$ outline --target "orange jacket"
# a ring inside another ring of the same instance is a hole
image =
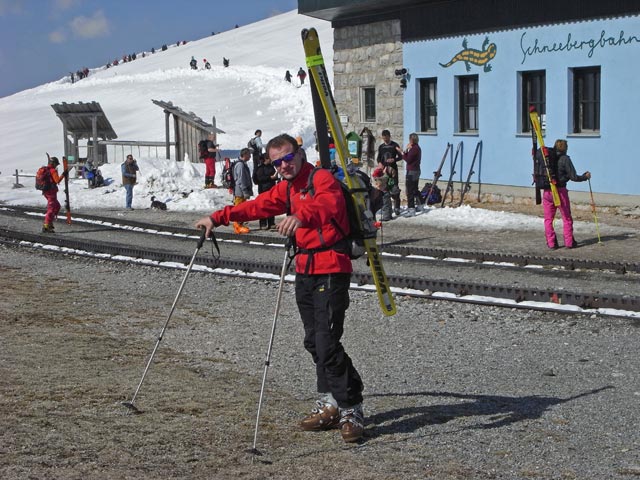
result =
[[[57,186],[64,178],[64,173],[63,175],[59,175],[57,171],[57,168],[50,164],[46,165],[48,166],[50,173],[51,178],[54,183],[54,186],[50,189],[48,191],[58,192],[58,188]]]

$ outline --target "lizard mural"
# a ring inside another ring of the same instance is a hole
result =
[[[471,68],[470,64],[481,66],[483,66],[485,72],[491,72],[492,67],[489,63],[495,56],[497,51],[497,47],[495,43],[489,43],[489,39],[487,36],[482,45],[482,50],[468,48],[466,37],[462,43],[463,49],[459,52],[446,64],[439,63],[442,67],[447,68],[459,61],[464,62],[467,72],[469,72]]]

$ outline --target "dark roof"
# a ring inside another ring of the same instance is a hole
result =
[[[172,102],[168,102],[152,99],[152,102],[162,108],[166,111],[182,119],[182,120],[196,128],[209,132],[213,132],[214,128],[212,124],[206,122],[192,112],[184,112],[181,108],[174,106]],[[225,132],[215,127],[215,132],[224,134]]]
[[[331,21],[334,28],[353,26],[394,19],[400,20],[402,41],[407,41],[451,35],[469,32],[478,32],[525,26],[629,15],[637,15],[640,11],[640,3],[636,0],[436,0],[298,0],[299,13],[313,17]]]
[[[406,7],[437,2],[442,2],[442,0],[333,0],[298,0],[298,13],[321,19],[331,21],[360,17],[401,10]]]
[[[80,138],[93,138],[93,123],[92,118],[96,117],[97,123],[97,137],[110,140],[118,137],[98,102],[85,103],[81,102],[68,104],[64,103],[51,105],[56,114],[61,120],[65,126],[68,133],[76,136]]]

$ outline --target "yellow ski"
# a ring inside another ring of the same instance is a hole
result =
[[[554,206],[558,207],[561,203],[557,188],[555,181],[552,177],[549,165],[549,161],[546,153],[546,149],[543,138],[541,128],[539,116],[534,106],[530,106],[530,119],[531,125],[536,135],[541,153],[543,157],[547,176],[550,186],[552,194]]]
[[[347,168],[347,160],[349,156],[346,138],[339,117],[329,82],[320,46],[319,38],[316,30],[312,28],[302,30],[302,38],[306,59],[312,83],[312,89],[315,88],[323,106],[323,112],[314,111],[316,116],[322,115],[328,124],[332,135],[341,166],[345,174],[345,181],[359,208],[357,210],[359,216],[368,210],[366,202],[366,195],[362,190],[360,183],[356,175],[351,175]],[[382,262],[375,236],[364,239],[364,245],[374,281],[380,305],[384,314],[390,316],[396,314],[396,306]]]

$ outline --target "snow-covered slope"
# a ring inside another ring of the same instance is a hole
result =
[[[313,140],[313,116],[308,83],[301,88],[283,81],[287,68],[294,75],[299,67],[304,66],[304,57],[300,37],[301,28],[314,27],[318,30],[330,73],[332,69],[332,52],[333,34],[330,23],[298,14],[294,11],[228,31],[161,52],[107,69],[101,66],[93,69],[89,77],[72,84],[65,78],[0,99],[0,129],[3,141],[0,151],[0,171],[4,177],[17,169],[33,173],[43,161],[45,152],[60,156],[63,152],[62,125],[51,107],[53,103],[99,101],[120,140],[164,141],[164,114],[160,108],[151,103],[151,99],[170,101],[184,110],[193,112],[209,123],[215,115],[218,127],[227,132],[217,138],[222,148],[237,149],[244,146],[257,128],[263,129],[265,139],[282,132],[302,136],[308,146]],[[188,63],[193,55],[201,68],[204,57],[212,64],[212,70],[191,70]],[[230,58],[230,67],[222,68],[222,57]]]

